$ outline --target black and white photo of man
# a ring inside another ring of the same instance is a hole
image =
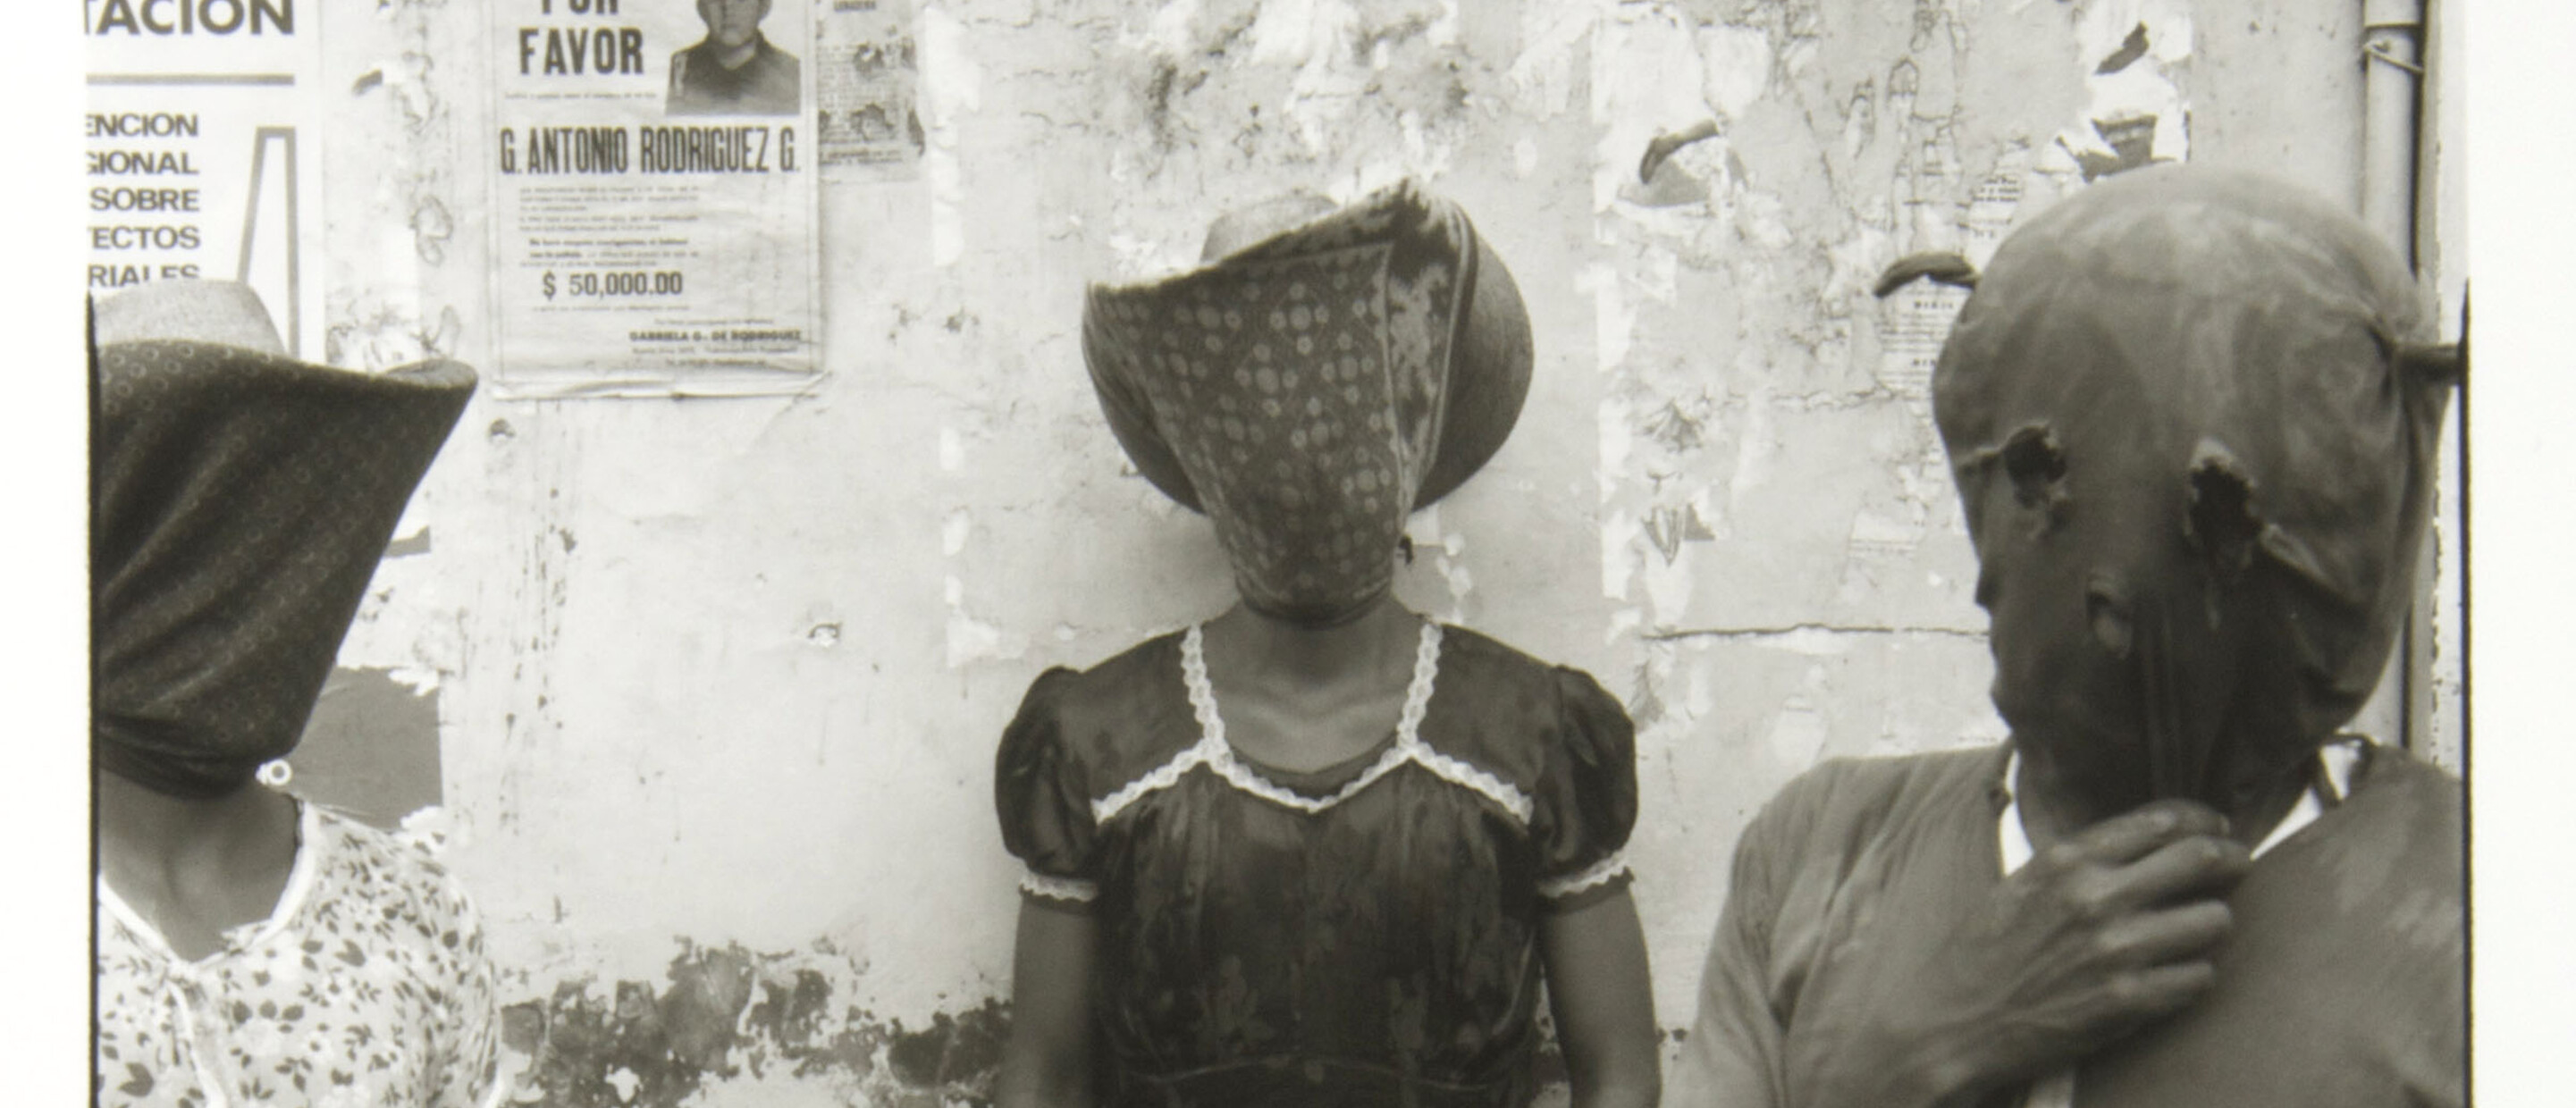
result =
[[[697,0],[696,8],[708,31],[700,43],[674,53],[670,65],[666,115],[783,115],[797,112],[801,88],[798,58],[770,43],[757,26],[770,10],[770,0]]]

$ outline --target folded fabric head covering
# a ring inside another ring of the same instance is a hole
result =
[[[1462,484],[1498,450],[1519,415],[1533,363],[1528,317],[1510,273],[1457,206],[1406,182],[1337,211],[1316,197],[1290,197],[1231,214],[1211,228],[1204,267],[1159,282],[1090,288],[1084,316],[1084,355],[1110,426],[1139,471],[1174,500],[1210,516],[1249,607],[1298,622],[1331,624],[1358,614],[1389,586],[1405,517]]]
[[[93,756],[101,767],[166,795],[199,798],[228,794],[294,747],[404,505],[473,392],[475,376],[465,365],[439,359],[376,374],[335,369],[288,358],[255,292],[231,282],[169,281],[149,284],[93,306],[92,518]]]
[[[2456,350],[2435,346],[2420,294],[2397,255],[2348,213],[2288,185],[2241,173],[2177,166],[2135,171],[2077,193],[2011,235],[1979,278],[1938,360],[1933,403],[1981,564],[1978,599],[1991,612],[1996,704],[2020,742],[2045,744],[2074,787],[2104,805],[2184,796],[2227,809],[2305,761],[2371,694],[2410,604],[2414,562],[2427,520],[2441,415],[2460,368]]]

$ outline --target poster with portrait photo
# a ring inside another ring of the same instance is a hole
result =
[[[796,0],[495,0],[490,9],[494,64],[493,173],[494,299],[499,330],[495,390],[509,397],[750,395],[805,392],[819,375],[819,280],[811,6]]]

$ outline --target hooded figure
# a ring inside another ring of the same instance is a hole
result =
[[[96,854],[95,1103],[111,1108],[220,1104],[391,1103],[457,1108],[486,1103],[496,1081],[492,971],[475,914],[452,878],[415,844],[279,790],[244,787],[264,765],[293,750],[399,515],[475,387],[470,368],[437,360],[373,375],[304,362],[287,355],[254,291],[232,282],[166,281],[129,291],[93,307],[91,553]]]
[[[2013,737],[2000,747],[1824,763],[1786,786],[1744,831],[1669,1104],[1799,1106],[1912,1101],[2016,1106],[2461,1104],[2465,1080],[2460,798],[2457,780],[2397,749],[2337,733],[2371,693],[2407,613],[2434,480],[2439,423],[2462,359],[2433,338],[2414,283],[2390,248],[2330,203],[2258,176],[2178,166],[2137,170],[2088,187],[2016,229],[1981,276],[1956,257],[1900,261],[1880,292],[1922,275],[1973,288],[1937,363],[1932,402],[1981,567],[1977,595],[1992,616],[1993,698]]]
[[[91,550],[95,672],[93,750],[100,767],[165,794],[198,799],[232,792],[296,745],[370,579],[406,503],[474,390],[475,374],[460,363],[436,359],[374,375],[311,364],[288,356],[250,287],[227,282],[166,282],[103,301],[96,307]]]
[[[1650,979],[1621,852],[1638,812],[1632,726],[1621,706],[1588,676],[1405,610],[1389,590],[1406,517],[1464,482],[1501,444],[1522,408],[1532,364],[1529,321],[1510,275],[1457,206],[1406,183],[1341,207],[1297,196],[1221,218],[1208,235],[1205,265],[1165,281],[1091,289],[1083,329],[1085,360],[1110,426],[1140,472],[1167,495],[1211,518],[1242,600],[1217,618],[1143,642],[1082,672],[1052,667],[1034,681],[996,751],[995,802],[1004,845],[1027,865],[1014,977],[1014,1028],[994,1094],[998,1104],[1208,1105],[1521,1106],[1538,1092],[1539,998],[1551,998],[1579,1104],[1651,1105],[1656,1075]]]
[[[2249,175],[2177,167],[2125,174],[2048,210],[2001,247],[1959,317],[1935,371],[1934,406],[1980,561],[1978,600],[1993,615],[1994,701],[2020,743],[2048,746],[2104,815],[2164,796],[2194,799],[2228,812],[2255,789],[2304,763],[2371,695],[2409,609],[2436,468],[2434,453],[2457,363],[2436,347],[2412,277],[2387,246],[2327,201]]]

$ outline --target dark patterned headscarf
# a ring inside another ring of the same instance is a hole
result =
[[[1235,232],[1222,224],[1210,240],[1215,262],[1159,283],[1091,288],[1084,316],[1085,357],[1109,423],[1138,469],[1167,495],[1210,516],[1248,607],[1304,623],[1334,623],[1358,613],[1388,588],[1406,516],[1460,485],[1501,446],[1526,395],[1532,355],[1526,310],[1508,273],[1457,206],[1406,183],[1319,218],[1290,204],[1284,227],[1239,250],[1224,251]]]
[[[1979,278],[1938,361],[1933,401],[1981,565],[1978,600],[1991,612],[1996,704],[2020,743],[2047,744],[2084,794],[2109,804],[2188,796],[2229,810],[2250,791],[2293,771],[2371,695],[2407,611],[2434,478],[2440,419],[2460,367],[2456,349],[2436,347],[2420,293],[2394,251],[2330,202],[2261,177],[2177,165],[2136,171],[2077,193],[2011,235]]]
[[[91,519],[93,755],[101,767],[166,795],[199,798],[228,794],[295,746],[401,511],[473,391],[475,374],[459,362],[431,361],[376,374],[335,369],[287,357],[254,292],[229,281],[152,284],[94,306]]]

